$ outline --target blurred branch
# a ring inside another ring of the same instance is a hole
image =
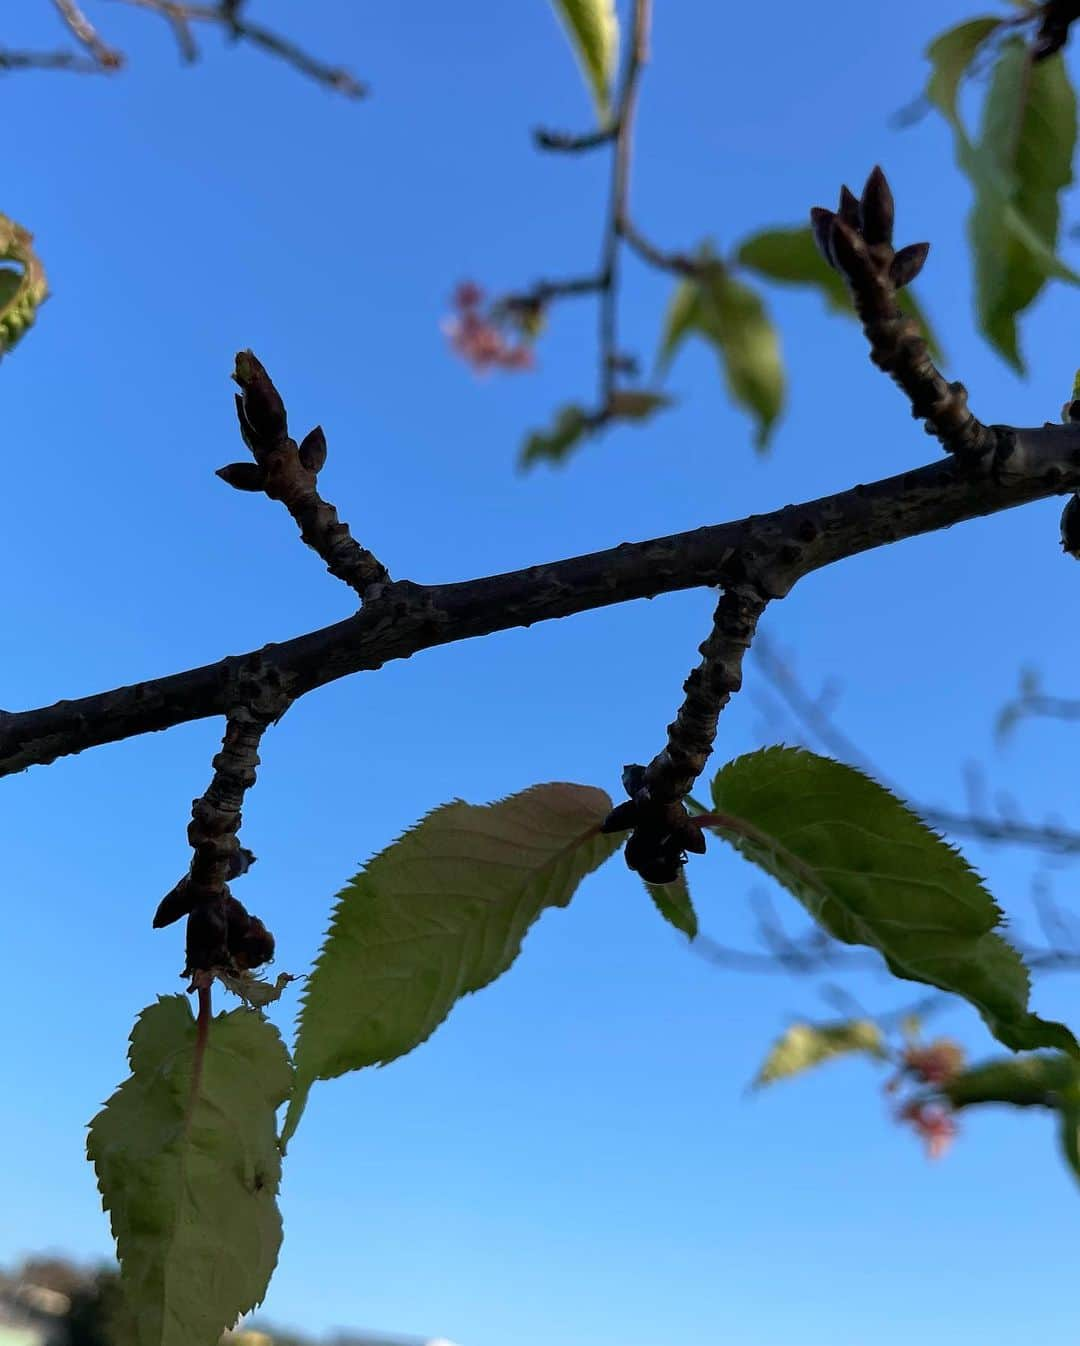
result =
[[[790,666],[764,634],[759,633],[752,654],[757,666],[795,719],[826,752],[872,776],[908,802],[910,807],[931,825],[952,834],[994,844],[1017,845],[1060,856],[1080,855],[1080,831],[1050,823],[1034,824],[1015,816],[1003,816],[949,810],[908,800],[905,792],[897,787],[834,721],[825,698],[811,696],[801,685]],[[1080,703],[1059,702],[1076,708],[1072,718],[1080,718]]]
[[[304,75],[349,98],[365,97],[369,88],[346,69],[320,60],[289,39],[244,17],[241,0],[222,0],[217,4],[182,3],[177,0],[111,0],[115,4],[123,4],[151,12],[166,21],[173,30],[183,59],[191,63],[200,55],[193,28],[201,24],[221,29],[235,40],[243,40],[279,58]],[[0,49],[0,70],[67,70],[86,73],[115,71],[126,62],[123,54],[106,44],[75,0],[52,0],[73,38],[91,54],[87,57],[65,50],[36,52]]]

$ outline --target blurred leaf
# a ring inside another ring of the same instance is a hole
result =
[[[609,400],[608,409],[613,417],[626,420],[641,421],[650,418],[656,411],[671,405],[672,399],[666,395],[638,389],[620,389],[613,392]]]
[[[428,1039],[461,997],[487,986],[511,966],[527,931],[545,908],[567,905],[581,881],[623,844],[621,835],[601,835],[598,828],[613,806],[606,792],[590,787],[559,783],[536,786],[486,807],[456,801],[436,809],[375,858],[341,892],[325,942],[305,989],[295,1048],[296,1086],[283,1129],[283,1146],[295,1131],[313,1081],[397,1059]]]
[[[292,1078],[288,1056],[276,1030],[254,1010],[238,1009],[212,1019],[194,1107],[191,1092],[197,1028],[185,996],[165,996],[139,1014],[131,1038],[130,1075],[91,1123],[87,1145],[117,1245],[125,1296],[133,1317],[139,1346],[216,1346],[222,1333],[262,1300],[282,1242],[276,1198],[280,1177],[280,1156],[275,1133],[275,1112],[288,1096]]]
[[[879,1059],[886,1058],[888,1054],[883,1044],[881,1031],[873,1020],[864,1019],[825,1024],[802,1022],[792,1024],[770,1050],[754,1082],[755,1088],[803,1073],[839,1056],[864,1053]]]
[[[600,119],[604,120],[610,112],[613,77],[618,56],[619,34],[617,14],[613,0],[552,0],[555,9],[565,27],[593,96]]]
[[[725,821],[708,825],[793,893],[827,932],[842,942],[879,949],[894,975],[956,993],[974,1004],[995,1036],[1012,1049],[1059,1048],[1080,1056],[1080,1047],[1065,1026],[1040,1019],[1028,1011],[1029,976],[1019,954],[995,932],[1002,914],[967,861],[885,788],[853,768],[801,749],[771,748],[736,759],[720,769],[712,785],[715,808]]]
[[[953,1107],[958,1108],[994,1103],[1025,1107],[1030,1106],[1057,1107],[1064,1096],[1080,1088],[1080,1063],[1071,1057],[1058,1053],[1040,1054],[994,1059],[955,1075],[938,1087],[939,1092],[948,1098]]]
[[[966,139],[966,134],[960,121],[957,103],[960,83],[980,48],[990,35],[1002,25],[1001,17],[986,16],[965,21],[941,34],[928,47],[926,55],[932,67],[926,90],[926,96],[944,115],[957,132]]]
[[[1035,300],[1050,275],[1071,275],[1056,256],[1059,222],[1059,194],[1072,182],[1072,160],[1077,131],[1076,99],[1060,54],[1035,64],[1027,47],[1019,38],[1003,44],[984,108],[980,140],[969,158],[977,194],[968,226],[975,260],[976,302],[980,328],[995,347],[1020,372],[1024,367],[1018,345],[1015,317]]]
[[[10,218],[0,212],[0,320],[0,356],[11,351],[35,319],[38,307],[49,295],[43,267],[32,246],[33,236]]]
[[[645,882],[645,886],[656,907],[665,920],[692,941],[698,936],[698,920],[690,895],[684,869],[680,871],[678,877],[672,884],[659,885]]]
[[[561,464],[572,450],[593,427],[592,417],[578,405],[563,406],[558,414],[553,429],[545,432],[535,431],[528,436],[519,456],[519,468],[525,470],[541,460],[557,465]]]
[[[850,292],[839,273],[827,264],[818,249],[811,228],[798,228],[765,230],[744,240],[736,255],[737,263],[756,274],[779,283],[806,285],[820,292],[829,310],[857,319]],[[940,363],[945,358],[935,334],[911,289],[907,286],[898,297],[899,306],[920,325],[933,359]]]
[[[665,369],[688,334],[698,335],[712,346],[720,361],[729,392],[739,406],[750,412],[756,424],[755,447],[759,452],[766,449],[770,432],[782,409],[786,389],[779,338],[760,297],[753,289],[731,276],[725,267],[714,262],[708,250],[702,250],[701,261],[708,264],[700,277],[681,281],[673,294],[666,317],[658,358],[658,368]]]

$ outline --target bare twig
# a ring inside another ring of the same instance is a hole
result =
[[[99,66],[109,69],[119,68],[123,62],[121,54],[106,44],[100,37],[75,0],[53,0],[54,5],[77,41],[85,47]]]
[[[97,61],[66,50],[42,51],[0,49],[0,72],[8,72],[28,70],[59,70],[90,74],[101,73],[109,68]]]
[[[917,277],[925,262],[930,244],[918,242],[895,251],[892,244],[894,209],[892,193],[882,170],[874,167],[858,200],[845,186],[841,190],[837,212],[815,207],[810,214],[817,242],[827,262],[846,279],[875,364],[890,375],[910,399],[914,416],[923,419],[927,432],[936,436],[946,449],[967,460],[994,452],[998,440],[994,428],[982,424],[969,410],[964,384],[946,381],[934,364],[917,322],[904,315],[897,301],[897,292]]]
[[[239,490],[264,491],[269,498],[282,501],[300,528],[302,539],[323,558],[329,572],[350,586],[362,600],[390,578],[387,570],[372,553],[353,540],[348,525],[338,519],[336,509],[319,495],[315,483],[326,458],[326,442],[321,426],[311,431],[299,446],[289,437],[285,405],[262,365],[250,351],[237,354],[233,378],[243,392],[235,398],[242,437],[255,459],[255,463],[235,463],[218,470],[217,475]]]

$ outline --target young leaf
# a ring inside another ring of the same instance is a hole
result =
[[[0,356],[11,351],[34,320],[39,306],[48,297],[48,288],[42,264],[32,248],[33,235],[0,212],[0,273]]]
[[[645,882],[645,887],[662,917],[691,941],[695,939],[698,933],[698,920],[689,892],[685,871],[681,870],[677,879],[671,884],[659,885]]]
[[[837,1023],[819,1024],[800,1022],[792,1024],[772,1047],[753,1083],[753,1087],[758,1088],[802,1073],[840,1056],[862,1053],[881,1059],[887,1057],[880,1030],[872,1020],[852,1020]]]
[[[240,1008],[212,1019],[196,1100],[190,1100],[197,1026],[184,996],[163,997],[139,1015],[132,1034],[129,1057],[132,1072],[90,1124],[87,1147],[116,1239],[126,1300],[134,1321],[138,1346],[215,1346],[224,1331],[263,1299],[281,1242],[281,1222],[276,1203],[281,1159],[275,1135],[275,1111],[289,1095],[292,1069],[277,1031],[255,1011]]]
[[[377,856],[341,892],[324,945],[304,992],[295,1051],[297,1082],[283,1130],[283,1145],[295,1131],[313,1081],[399,1058],[427,1039],[462,996],[487,986],[510,967],[529,928],[546,907],[567,905],[580,882],[622,845],[621,835],[601,835],[598,828],[613,806],[605,792],[590,787],[559,783],[536,786],[487,807],[457,801],[440,807]]]
[[[535,431],[528,436],[519,456],[519,469],[526,470],[538,461],[546,461],[555,465],[560,465],[592,427],[592,419],[584,409],[575,405],[566,405],[560,411],[551,431]]]
[[[1077,133],[1076,99],[1060,54],[1035,64],[1026,45],[1018,39],[1003,44],[986,101],[979,143],[969,157],[977,194],[969,223],[975,265],[976,301],[981,331],[1018,371],[1024,368],[1017,342],[1016,317],[1036,299],[1048,277],[1063,271],[1055,257],[1059,224],[1059,194],[1072,182],[1072,159]]]
[[[809,286],[820,291],[828,309],[855,318],[856,314],[848,288],[839,273],[826,263],[815,243],[812,229],[800,228],[765,230],[745,240],[736,254],[736,263],[758,275],[776,282]],[[910,289],[905,289],[898,301],[901,309],[919,324],[933,358],[940,363],[944,355],[932,327]]]
[[[977,1008],[993,1034],[1014,1050],[1052,1047],[1080,1056],[1080,1046],[1065,1026],[1039,1018],[1028,1011],[1029,977],[1020,955],[995,932],[1002,914],[967,861],[886,789],[853,768],[800,749],[771,748],[733,760],[719,771],[711,786],[719,821],[708,824],[746,857],[787,887],[826,931],[843,942],[879,949],[893,974],[961,995]]]
[[[784,399],[784,371],[778,335],[757,292],[731,276],[727,269],[718,265],[707,268],[702,277],[680,281],[669,306],[658,357],[658,367],[665,368],[687,335],[696,334],[708,342],[718,355],[731,396],[737,404],[750,412],[756,424],[755,448],[764,451],[772,428],[781,411]]]
[[[618,23],[614,0],[551,0],[566,30],[594,99],[599,117],[604,120],[610,111],[612,82],[618,55],[619,36]]]

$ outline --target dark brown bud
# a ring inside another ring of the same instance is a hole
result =
[[[927,241],[906,246],[897,251],[890,265],[890,278],[897,289],[901,289],[912,282],[920,274],[931,246]]]
[[[245,417],[243,405],[243,399],[238,393],[234,398],[241,435],[247,448],[254,454],[256,448],[256,444],[249,426]]]
[[[242,351],[236,355],[233,379],[241,388],[241,405],[242,417],[261,447],[271,447],[287,436],[287,418],[283,402],[264,368],[251,351]]]
[[[815,242],[820,252],[830,267],[835,268],[836,264],[831,245],[832,223],[836,217],[833,211],[821,207],[813,207],[810,212],[811,224]]]
[[[662,834],[646,829],[638,829],[629,837],[624,850],[625,859],[629,868],[640,875],[645,882],[661,885],[675,882],[687,858],[677,838],[670,833]]]
[[[316,474],[321,470],[325,463],[327,455],[327,449],[325,436],[321,426],[316,426],[300,443],[298,451],[301,463],[305,469]]]
[[[1076,559],[1080,559],[1080,497],[1074,494],[1066,504],[1061,517],[1061,541],[1064,552]]]
[[[628,796],[633,800],[646,786],[646,768],[639,764],[629,764],[624,766],[622,774],[622,784]]]
[[[706,839],[702,828],[689,818],[684,821],[684,826],[678,830],[679,839],[684,849],[693,853],[704,854],[707,848]]]
[[[840,192],[838,211],[840,218],[854,230],[859,231],[861,227],[861,213],[859,201],[846,185],[843,185]]]
[[[185,876],[160,902],[153,920],[153,928],[158,929],[166,927],[182,917],[190,913],[194,905],[187,876]]]
[[[217,469],[215,475],[236,489],[249,492],[259,492],[264,488],[265,476],[263,469],[255,463],[236,462]]]
[[[607,816],[602,823],[600,829],[601,833],[608,834],[631,829],[635,824],[637,813],[637,805],[631,800],[627,800],[615,807]]]
[[[831,246],[837,269],[849,279],[855,281],[865,275],[869,268],[869,257],[866,246],[859,234],[838,215],[833,222],[831,234]]]
[[[861,232],[866,243],[870,245],[891,243],[894,219],[894,202],[892,193],[886,178],[880,166],[874,166],[866,181],[860,203]]]

